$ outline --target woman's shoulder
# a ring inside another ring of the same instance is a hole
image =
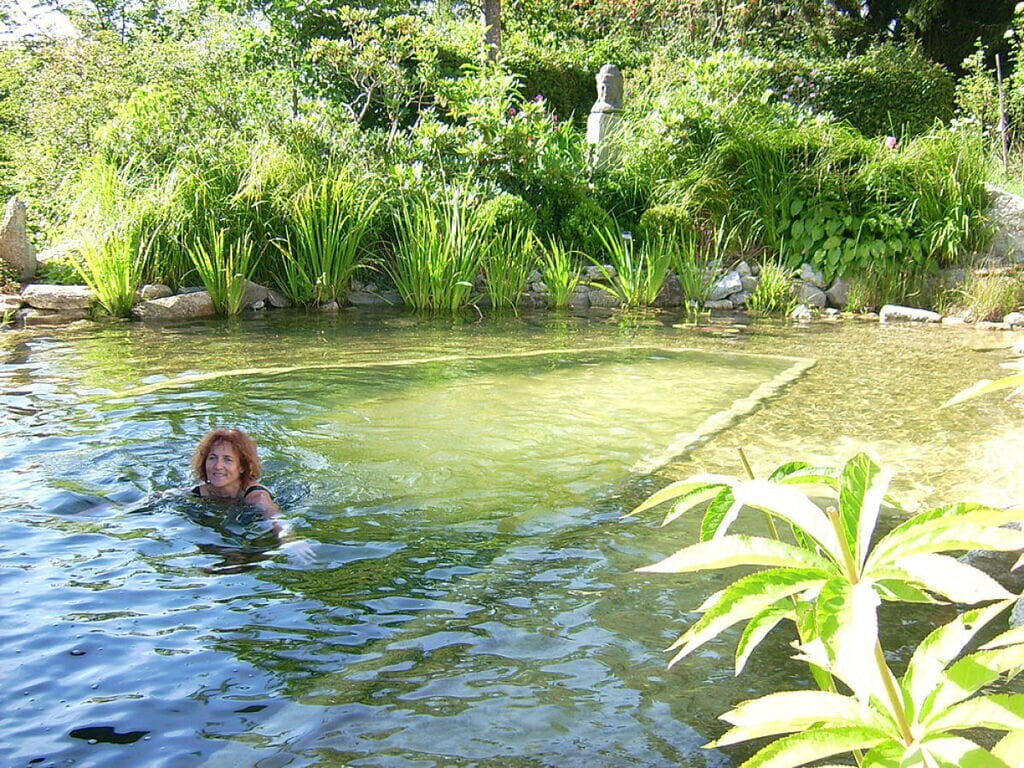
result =
[[[273,495],[269,489],[260,484],[252,484],[245,489],[242,495],[242,499],[244,499],[253,493],[261,491],[266,493],[272,499]]]

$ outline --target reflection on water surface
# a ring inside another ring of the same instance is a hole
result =
[[[788,637],[772,639],[740,679],[732,679],[729,637],[668,672],[662,649],[681,631],[688,610],[721,584],[719,575],[672,578],[632,573],[693,537],[693,521],[659,530],[654,519],[618,519],[651,489],[693,471],[740,472],[734,448],[742,444],[760,472],[794,458],[835,463],[866,447],[899,472],[897,494],[917,505],[966,498],[1004,504],[1019,496],[1020,403],[989,400],[942,412],[935,407],[968,382],[999,374],[1001,338],[946,329],[714,324],[673,328],[678,318],[657,314],[633,323],[554,316],[475,323],[354,314],[161,328],[118,325],[37,336],[0,335],[0,504],[7,523],[0,573],[6,595],[0,637],[7,668],[0,753],[4,765],[51,765],[727,766],[733,756],[699,748],[723,730],[715,717],[731,704],[777,685],[804,685],[799,669],[786,662]],[[317,561],[309,567],[289,560],[259,521],[160,491],[188,485],[187,458],[199,437],[214,424],[242,425],[260,441],[271,483],[296,529],[316,543]]]

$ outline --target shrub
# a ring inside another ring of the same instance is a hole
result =
[[[582,197],[576,201],[561,220],[560,229],[561,237],[568,247],[581,251],[588,256],[595,257],[602,252],[604,243],[598,233],[613,230],[617,226],[611,215],[590,197]]]
[[[536,227],[537,218],[533,208],[520,197],[510,193],[501,193],[484,201],[480,206],[477,213],[482,225],[489,227],[496,230],[506,227],[532,231]]]
[[[671,204],[664,204],[650,207],[641,215],[638,226],[638,234],[641,238],[650,239],[661,237],[672,239],[683,236],[694,231],[694,224],[691,216],[684,206]]]
[[[746,304],[748,309],[765,314],[786,314],[793,308],[795,301],[793,290],[792,271],[778,262],[768,261],[761,265],[760,278],[756,288],[749,298]]]

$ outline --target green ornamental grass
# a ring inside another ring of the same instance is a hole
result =
[[[561,239],[553,236],[544,241],[540,241],[539,246],[544,282],[548,291],[548,301],[551,306],[563,308],[568,306],[581,278],[580,265],[582,254],[567,247]]]
[[[432,195],[426,192],[415,193],[405,198],[396,215],[394,254],[386,268],[406,306],[418,310],[458,311],[471,305],[473,283],[485,260],[489,247],[489,227],[476,217],[474,204],[466,190],[447,186],[440,194]]]
[[[217,314],[223,317],[231,317],[239,314],[244,308],[248,285],[258,264],[249,230],[244,231],[240,236],[234,237],[211,221],[205,232],[194,237],[186,246],[186,251],[195,270],[210,296]]]

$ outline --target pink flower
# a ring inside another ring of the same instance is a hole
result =
[[[509,108],[508,112],[509,116],[515,116],[516,114],[516,110],[513,106],[512,108]]]
[[[884,143],[885,147],[891,150],[895,150],[898,146],[899,141],[897,137],[889,135],[885,138]]]

